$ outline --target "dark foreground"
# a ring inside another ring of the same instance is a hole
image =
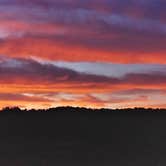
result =
[[[18,112],[20,111],[13,112],[8,110],[0,113],[0,165],[5,166],[166,166],[166,112],[153,112],[136,110],[136,112],[132,111],[127,112],[125,111],[107,111],[95,112],[85,111],[79,112],[78,110],[74,111],[68,111],[66,107],[65,111],[35,112]]]

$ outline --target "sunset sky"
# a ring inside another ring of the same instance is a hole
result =
[[[60,106],[81,106],[96,108],[106,107],[111,108],[138,107],[166,107],[166,0],[0,0],[0,108],[8,106],[18,106],[22,108],[44,108]]]

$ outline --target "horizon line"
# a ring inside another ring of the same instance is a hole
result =
[[[7,106],[2,108],[1,107],[0,112],[11,111],[29,112],[37,111],[41,112],[40,111],[50,112],[53,111],[57,112],[56,111],[61,109],[65,110],[66,109],[70,109],[69,112],[71,109],[78,110],[92,110],[93,112],[100,111],[109,111],[107,112],[112,111],[166,111],[166,108],[155,108],[149,107],[150,108],[141,107],[137,107],[129,108],[131,107],[121,108],[95,108],[81,107],[77,106],[79,107],[69,106],[62,106],[46,108],[37,108],[39,109],[33,108],[30,109],[26,108],[21,108],[17,106]]]

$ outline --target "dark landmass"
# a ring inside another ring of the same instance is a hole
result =
[[[16,107],[14,108],[5,108],[0,113],[0,165],[5,166],[166,166],[166,113],[165,109],[145,109],[141,108],[117,110],[109,110],[105,109],[97,110],[82,108],[65,107],[53,108],[46,110],[21,110]]]

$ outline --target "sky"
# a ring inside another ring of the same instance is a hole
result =
[[[165,45],[166,41],[166,0],[103,0],[0,0],[0,103],[0,108],[8,106],[18,106],[22,108],[44,108],[60,106],[72,106],[100,108],[150,107],[159,108],[166,107],[166,49]]]

